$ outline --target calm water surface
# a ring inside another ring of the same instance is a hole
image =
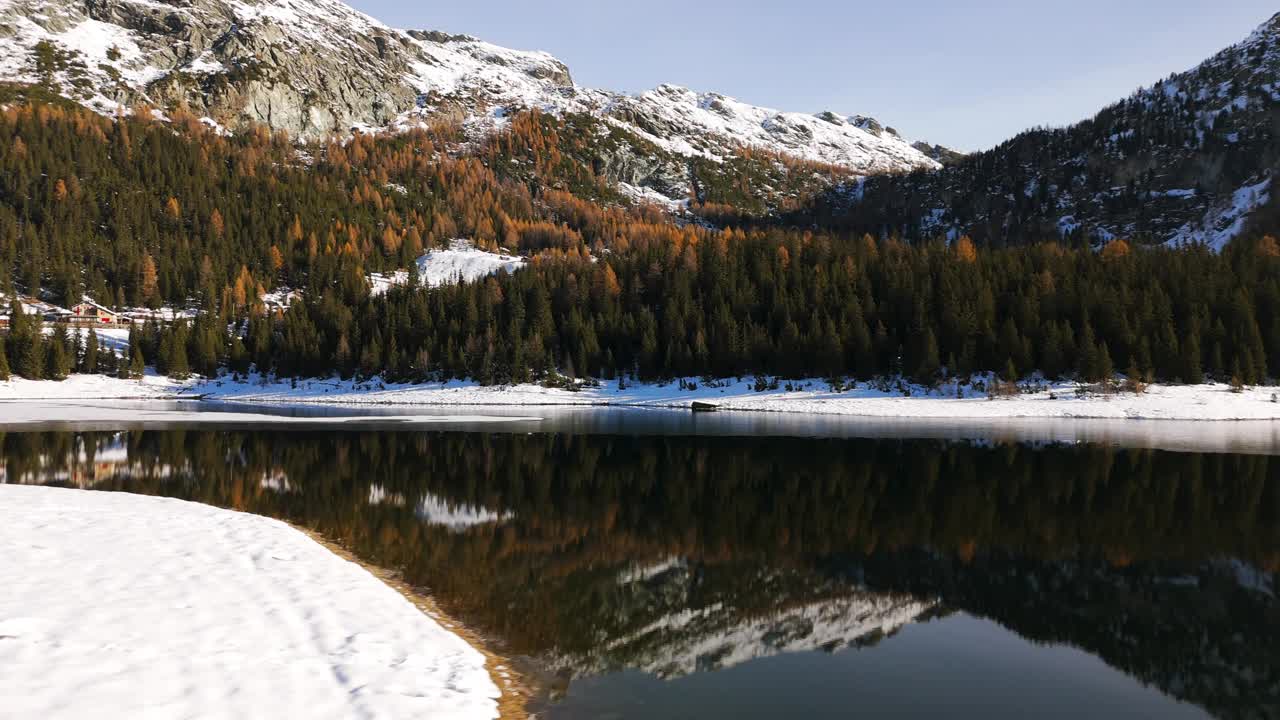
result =
[[[947,426],[918,428],[911,439],[895,438],[893,426],[759,418],[691,419],[687,414],[582,411],[498,427],[300,429],[191,426],[0,431],[2,481],[169,495],[286,519],[339,539],[367,560],[402,569],[409,580],[426,587],[449,609],[546,673],[551,691],[542,718],[1142,717],[1280,718],[1280,460],[1264,440],[1220,438],[1227,452],[1169,451],[1189,441],[1132,424],[1120,431],[1101,425],[1058,425],[1013,433],[1000,427],[975,442]]]

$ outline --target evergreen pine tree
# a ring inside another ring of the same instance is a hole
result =
[[[1001,360],[1007,359],[1013,361],[1016,366],[1022,363],[1023,343],[1017,327],[1012,318],[1006,318],[1001,328],[998,344],[998,352]]]
[[[233,334],[230,345],[228,365],[231,370],[236,373],[247,373],[249,368],[249,356],[242,340],[238,334]]]
[[[91,328],[85,344],[83,357],[81,365],[81,372],[88,374],[94,374],[98,373],[99,356],[99,343],[97,334],[95,330]]]
[[[71,351],[70,356],[72,371],[78,373],[83,372],[84,339],[82,335],[77,328],[71,336]]]
[[[1066,366],[1059,334],[1055,326],[1051,323],[1046,330],[1043,346],[1041,350],[1041,363],[1040,368],[1048,379],[1055,379],[1061,376],[1065,370]]]
[[[140,349],[135,348],[132,352],[132,357],[127,366],[123,366],[128,368],[128,372],[127,377],[134,378],[142,378],[145,373],[145,364],[142,353]]]
[[[167,364],[167,371],[170,378],[177,380],[185,380],[191,377],[191,373],[185,345],[180,343],[171,343],[171,353],[169,362]]]
[[[18,356],[17,373],[28,379],[41,379],[44,375],[45,360],[44,341],[42,335],[38,334],[38,325],[36,334],[29,333],[22,339]]]
[[[1083,380],[1090,381],[1100,380],[1099,369],[1099,354],[1095,336],[1092,326],[1086,316],[1078,343],[1078,354],[1077,371]]]
[[[1011,357],[1006,360],[1005,368],[1003,374],[1003,379],[1008,382],[1015,383],[1020,379],[1018,370],[1014,361]]]
[[[1101,341],[1097,355],[1097,366],[1096,371],[1099,380],[1105,383],[1110,383],[1114,375],[1114,367],[1107,343],[1103,341]]]
[[[98,363],[97,372],[104,375],[116,377],[118,373],[118,359],[114,350],[109,346],[101,344],[98,356]]]
[[[1182,349],[1181,364],[1181,380],[1188,384],[1201,384],[1204,380],[1201,361],[1200,330],[1198,320],[1193,316],[1190,321],[1188,330],[1181,344]]]
[[[0,342],[0,381],[8,381],[10,378],[10,368],[8,362],[7,355],[4,342]]]
[[[932,327],[926,325],[921,343],[921,354],[920,361],[915,373],[915,379],[921,383],[930,383],[935,380],[940,369],[939,348]]]
[[[158,371],[163,372],[175,380],[187,380],[191,375],[191,369],[187,346],[188,334],[186,322],[180,321],[170,325],[163,334],[163,339],[161,343],[161,356],[165,358],[164,369]]]
[[[53,334],[47,342],[46,371],[45,376],[50,379],[57,380],[63,380],[69,375],[73,366],[73,358],[71,357],[70,344],[66,326],[58,323]]]

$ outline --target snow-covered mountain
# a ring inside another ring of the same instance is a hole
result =
[[[700,155],[715,158],[736,144],[767,148],[805,159],[852,168],[862,175],[924,168],[931,169],[939,166],[890,129],[881,129],[879,124],[862,117],[843,117],[831,112],[814,115],[784,112],[750,105],[716,93],[698,93],[683,87],[668,84],[636,96],[614,95],[604,107],[606,116],[613,122],[622,124],[663,148],[680,155]]]
[[[668,85],[637,96],[576,86],[566,65],[546,53],[509,50],[470,37],[391,28],[335,0],[0,0],[0,79],[51,85],[66,96],[106,113],[142,101],[158,107],[182,105],[227,127],[258,121],[306,138],[369,129],[408,127],[440,116],[460,119],[478,133],[499,125],[516,110],[537,108],[551,113],[590,112],[680,155],[717,159],[742,146],[759,147],[868,174],[938,168],[938,163],[892,131],[858,118],[781,112]]]
[[[1278,13],[1241,42],[1214,55],[1197,67],[1140,90],[1087,120],[1065,128],[1030,130],[988,151],[945,161],[948,167],[939,172],[888,178],[873,178],[839,189],[815,213],[869,232],[894,232],[909,238],[955,237],[966,232],[981,240],[999,243],[1061,238],[1099,243],[1122,237],[1147,243],[1204,244],[1217,250],[1245,230],[1249,216],[1272,200],[1274,175],[1280,163],[1277,116],[1280,111],[1280,17]]]

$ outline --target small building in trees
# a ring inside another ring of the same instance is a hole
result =
[[[121,318],[119,314],[95,302],[86,296],[81,303],[74,305],[71,309],[70,323],[78,325],[116,325],[121,324]]]
[[[54,323],[59,322],[66,322],[71,315],[70,310],[27,296],[19,295],[17,298],[23,315],[33,315],[39,318],[44,322]],[[6,310],[8,305],[6,300]]]

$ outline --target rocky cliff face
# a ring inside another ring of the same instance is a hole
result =
[[[142,100],[160,106],[183,103],[195,112],[232,127],[253,120],[302,136],[315,136],[356,126],[385,124],[414,106],[418,94],[403,81],[415,54],[401,36],[336,2],[291,0],[262,4],[214,1],[160,3],[143,0],[87,0],[83,2],[21,1],[0,5],[0,36],[7,58],[0,67],[8,79],[49,84],[71,97],[104,112]]]
[[[937,144],[931,144],[924,142],[915,142],[912,146],[927,156],[938,162],[944,166],[951,165],[959,162],[965,158],[968,154]]]
[[[47,84],[67,96],[106,113],[144,101],[160,108],[182,105],[229,129],[256,121],[307,139],[329,134],[411,127],[438,117],[461,119],[476,134],[492,129],[517,110],[537,108],[551,113],[590,112],[680,155],[718,159],[744,146],[760,147],[866,174],[937,168],[938,163],[893,133],[876,132],[852,118],[785,113],[668,85],[638,96],[578,87],[564,64],[545,53],[508,50],[470,37],[391,28],[335,0],[0,0],[0,80]]]

